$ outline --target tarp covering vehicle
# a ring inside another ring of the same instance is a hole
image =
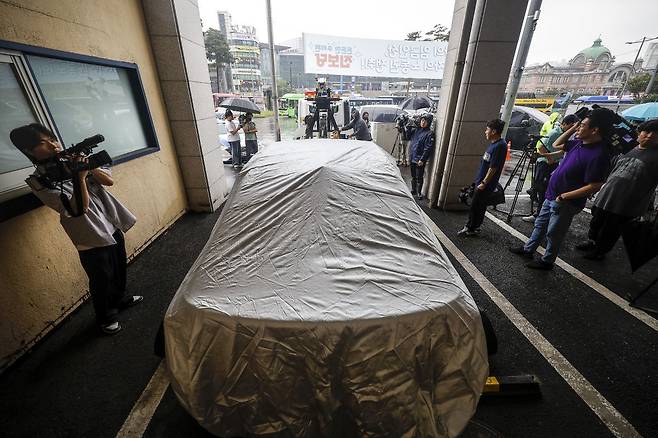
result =
[[[480,314],[470,294],[430,229],[389,154],[371,142],[347,140],[308,140],[276,143],[258,152],[240,173],[207,244],[185,278],[165,314],[166,357],[173,390],[186,410],[209,432],[223,436],[256,436],[277,433],[299,437],[339,436],[337,430],[355,430],[357,436],[456,437],[474,413],[488,373],[487,349]]]

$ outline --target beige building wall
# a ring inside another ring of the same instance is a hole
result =
[[[0,39],[20,43],[137,64],[160,146],[160,151],[114,166],[115,185],[109,189],[138,217],[138,222],[126,235],[128,255],[133,255],[165,229],[185,211],[187,204],[185,192],[141,4],[139,0],[22,0],[18,2],[0,2]],[[59,224],[58,215],[44,206],[0,224],[0,336],[0,370],[12,361],[42,333],[47,330],[80,302],[87,289],[87,279],[80,265],[77,252]]]

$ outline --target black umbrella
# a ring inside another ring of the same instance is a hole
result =
[[[408,110],[417,110],[423,108],[431,108],[433,104],[432,100],[430,98],[423,96],[417,96],[415,97],[411,97],[405,100],[400,104],[400,108]]]
[[[221,101],[218,107],[221,107],[236,111],[243,112],[260,113],[260,110],[257,105],[253,102],[247,99],[241,98],[235,98],[227,98]]]

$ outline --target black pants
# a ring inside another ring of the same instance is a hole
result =
[[[536,192],[538,205],[538,210],[540,210],[543,203],[545,199],[545,193],[546,193],[551,174],[557,167],[558,163],[549,164],[545,161],[538,161],[535,166],[535,171],[534,188]]]
[[[119,308],[124,298],[126,286],[127,260],[124,240],[122,231],[118,230],[112,235],[117,243],[113,245],[85,250],[79,252],[80,261],[89,279],[89,288],[96,315],[97,323],[102,324],[116,322]]]
[[[481,226],[484,220],[487,206],[491,196],[491,191],[482,191],[475,188],[469,212],[469,217],[466,226],[469,230],[473,231]]]
[[[417,163],[412,162],[410,165],[411,176],[412,178],[411,186],[411,190],[412,194],[416,194],[420,195],[424,182],[424,173],[426,165],[422,166],[417,166]]]
[[[592,207],[592,217],[589,228],[588,235],[589,239],[595,242],[594,252],[601,254],[605,254],[611,250],[621,235],[623,227],[626,223],[633,219],[633,217],[624,216],[613,213],[596,207]]]

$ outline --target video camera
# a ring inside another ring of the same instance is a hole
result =
[[[462,188],[458,194],[458,198],[459,202],[466,205],[470,205],[469,201],[474,195],[475,186],[476,185],[472,184],[470,185]]]
[[[594,110],[603,110],[607,112],[612,121],[612,128],[610,132],[603,136],[610,146],[612,155],[624,154],[630,151],[638,144],[637,139],[637,133],[632,124],[615,112],[609,109],[600,107],[599,105],[594,104],[591,109],[586,107],[581,108],[574,114],[582,121],[591,114]]]
[[[45,161],[37,163],[37,169],[41,175],[52,183],[59,182],[63,182],[68,180],[81,171],[94,169],[102,166],[111,164],[112,160],[108,153],[104,150],[92,155],[93,148],[97,147],[99,143],[103,142],[105,139],[103,135],[97,134],[82,141],[58,153],[53,157]],[[87,156],[87,162],[83,162],[75,161],[75,158],[81,155]]]

